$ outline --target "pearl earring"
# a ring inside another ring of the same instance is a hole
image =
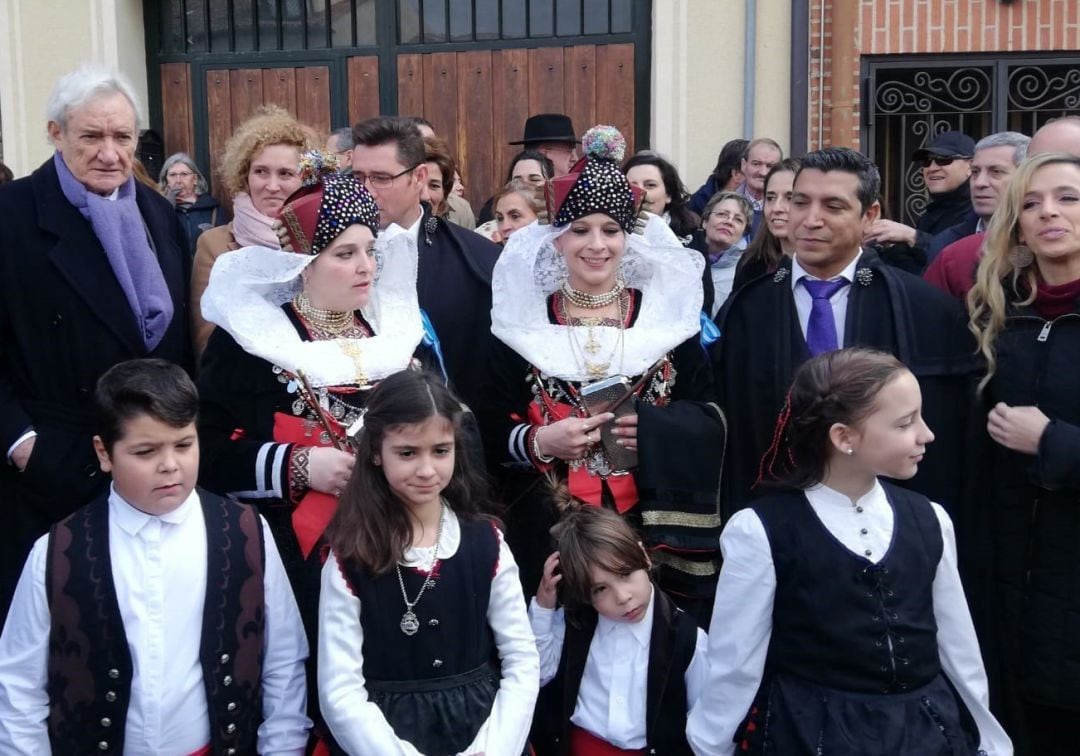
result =
[[[850,456],[853,455],[854,455],[854,450],[853,448],[850,448],[846,449],[846,454]]]

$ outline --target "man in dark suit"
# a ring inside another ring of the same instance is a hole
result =
[[[763,490],[756,481],[770,478],[760,462],[773,441],[778,417],[796,368],[812,356],[836,348],[857,346],[875,348],[895,354],[914,373],[922,388],[923,414],[937,437],[918,473],[907,485],[950,508],[958,504],[961,482],[954,463],[961,458],[975,368],[974,343],[966,327],[966,313],[955,300],[916,277],[883,263],[877,255],[861,246],[866,230],[879,216],[880,174],[869,158],[845,148],[830,148],[808,153],[795,179],[789,225],[796,251],[772,276],[760,276],[735,292],[717,317],[722,337],[712,345],[714,372],[721,405],[727,416],[730,433],[725,460],[722,497],[725,517],[746,505]]]
[[[0,188],[0,396],[0,505],[5,516],[0,543],[0,617],[4,616],[29,546],[52,524],[84,504],[108,483],[97,464],[92,445],[91,399],[97,379],[114,364],[134,357],[160,357],[192,367],[186,308],[191,266],[184,233],[168,201],[133,179],[132,169],[138,134],[137,100],[128,81],[105,70],[87,67],[60,78],[48,103],[48,132],[57,152],[31,175]]]
[[[500,247],[475,233],[433,216],[430,207],[421,203],[421,192],[428,178],[424,138],[411,118],[380,117],[357,123],[353,129],[355,140],[352,161],[353,175],[363,181],[378,205],[383,229],[394,223],[411,236],[420,251],[417,287],[420,307],[427,313],[438,336],[450,380],[457,393],[473,407],[486,371],[490,337],[491,275]]]

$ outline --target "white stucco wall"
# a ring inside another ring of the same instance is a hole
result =
[[[86,62],[94,62],[119,70],[130,78],[142,102],[145,118],[147,83],[142,0],[0,0],[0,111],[2,118],[4,161],[18,177],[29,173],[52,153],[45,135],[45,105],[56,78]]]
[[[652,148],[674,162],[691,193],[707,178],[724,143],[732,138],[766,136],[776,139],[786,150],[790,142],[790,0],[755,0],[757,17],[753,134],[743,134],[743,109],[746,0],[654,0],[653,13],[651,136]]]

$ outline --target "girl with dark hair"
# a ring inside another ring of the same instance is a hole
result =
[[[1010,740],[988,709],[987,679],[958,571],[953,525],[945,510],[923,496],[880,479],[910,480],[934,436],[922,418],[920,388],[915,376],[890,354],[864,349],[827,351],[803,364],[797,372],[758,476],[778,489],[730,518],[720,539],[723,558],[709,647],[710,681],[688,724],[688,736],[697,753],[798,753],[924,755],[1012,754]]]
[[[538,689],[538,657],[526,612],[517,566],[495,523],[481,514],[488,506],[482,475],[463,451],[463,406],[439,380],[426,374],[406,371],[386,378],[371,394],[361,421],[349,431],[359,459],[329,529],[331,552],[323,569],[319,613],[318,691],[322,711],[334,740],[333,752],[352,754],[521,754],[524,749]]]
[[[691,618],[655,587],[650,577],[651,561],[633,528],[613,511],[582,506],[569,512],[552,531],[557,548],[544,565],[544,577],[528,611],[540,654],[541,681],[544,686],[533,729],[533,747],[539,756],[568,752],[577,755],[654,752],[672,756],[691,756],[684,729],[687,713],[698,700],[707,678],[707,637]],[[569,743],[569,752],[558,747],[559,742]]]
[[[794,179],[801,166],[799,158],[787,158],[774,165],[766,176],[764,185],[763,216],[764,222],[738,262],[732,290],[740,288],[742,284],[759,276],[774,273],[782,259],[792,257],[794,253],[793,239],[789,236],[789,217]]]
[[[643,209],[663,217],[683,244],[688,247],[701,219],[686,206],[689,196],[675,166],[660,156],[650,152],[641,152],[630,158],[622,167],[630,185],[641,190],[645,195]]]

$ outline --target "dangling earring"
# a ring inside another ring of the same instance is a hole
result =
[[[1025,244],[1018,244],[1009,252],[1009,260],[1012,266],[1017,269],[1022,269],[1031,265],[1034,261],[1034,256],[1029,247]]]

